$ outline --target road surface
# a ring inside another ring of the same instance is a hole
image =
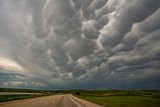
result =
[[[61,95],[49,96],[45,97],[33,98],[20,100],[7,102],[3,103],[0,103],[0,107],[103,107],[96,104],[89,102],[85,100],[80,99],[70,94],[63,94],[65,95]]]

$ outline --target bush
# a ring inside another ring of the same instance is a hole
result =
[[[80,95],[80,92],[75,92],[76,95]]]

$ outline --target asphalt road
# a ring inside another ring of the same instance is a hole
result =
[[[70,94],[65,94],[63,95],[48,96],[46,97],[33,98],[21,100],[13,101],[2,103],[0,103],[0,107],[102,107],[100,106],[95,104],[84,100],[78,98]]]

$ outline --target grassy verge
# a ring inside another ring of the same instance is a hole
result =
[[[8,101],[17,100],[31,98],[39,97],[51,95],[52,94],[30,94],[32,95],[28,94],[22,94],[18,95],[0,95],[0,102],[4,102]]]
[[[102,105],[106,107],[160,107],[160,101],[159,92],[147,91],[149,92],[140,91],[142,92],[134,91],[120,91],[110,92],[110,93],[106,91],[105,93],[98,92],[94,92],[82,93],[80,95],[76,95],[80,98],[96,103]],[[108,94],[105,94],[106,93]]]
[[[117,96],[101,97],[88,97],[80,96],[80,98],[96,103],[102,105],[106,107],[159,107],[160,105],[160,98],[143,97],[137,96]]]
[[[3,95],[5,94],[0,94],[0,103],[3,102],[15,100],[25,99],[30,98],[39,97],[52,95],[57,94],[57,91],[51,90],[40,90],[26,89],[22,89],[8,88],[0,88],[0,93],[6,92],[9,93],[14,93],[15,91],[15,94],[7,94]],[[18,94],[19,93],[25,93],[23,94]],[[17,95],[16,93],[17,92]]]

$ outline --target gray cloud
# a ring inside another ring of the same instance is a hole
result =
[[[44,0],[2,0],[0,3],[0,60],[0,84],[5,87],[16,87],[33,88],[37,87],[42,89],[49,88],[61,88],[65,89],[82,88],[88,88],[103,89],[108,88],[127,89],[132,88],[136,89],[141,88],[160,89],[159,84],[160,56],[160,24],[159,20],[160,16],[160,0],[117,0]]]

